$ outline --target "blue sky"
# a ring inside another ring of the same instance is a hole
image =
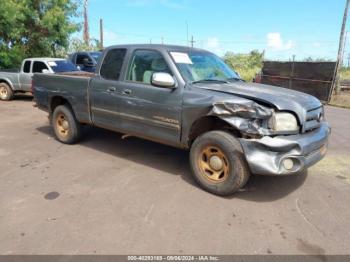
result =
[[[336,59],[340,30],[346,0],[215,0],[89,0],[89,13],[90,33],[92,37],[99,39],[99,19],[103,17],[105,33],[105,46],[116,44],[135,43],[161,43],[163,37],[165,44],[187,45],[187,23],[189,28],[189,37],[194,36],[195,46],[211,50],[219,55],[223,55],[227,51],[238,53],[244,53],[254,49],[265,50],[267,59],[289,60],[294,53],[297,59],[302,59],[306,57]],[[345,49],[350,52],[350,47]]]

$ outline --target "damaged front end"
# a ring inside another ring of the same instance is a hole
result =
[[[245,100],[237,104],[237,101],[233,101],[217,102],[213,103],[212,108],[208,115],[217,117],[223,120],[233,127],[240,131],[243,136],[262,136],[271,134],[269,126],[269,122],[274,113],[273,109],[268,108],[260,105],[252,101],[248,100]]]
[[[226,122],[240,132],[242,136],[239,140],[242,146],[248,164],[252,173],[263,175],[286,175],[298,173],[322,159],[326,153],[328,137],[330,133],[330,128],[321,115],[314,121],[319,122],[317,126],[307,132],[301,132],[303,126],[291,112],[279,112],[274,109],[263,106],[251,100],[245,100],[238,103],[236,101],[214,102],[208,115],[217,117]]]

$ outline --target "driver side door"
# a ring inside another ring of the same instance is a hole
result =
[[[126,74],[125,79],[120,85],[118,90],[121,97],[119,107],[121,119],[121,125],[122,129],[132,134],[174,145],[178,144],[180,139],[181,125],[182,97],[183,91],[181,87],[173,88],[157,87],[152,85],[151,81],[153,73],[160,72],[167,73],[174,76],[162,54],[156,50],[146,50],[140,49],[134,51],[131,56]]]

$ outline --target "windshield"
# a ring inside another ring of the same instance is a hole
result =
[[[103,52],[90,52],[90,54],[96,62],[98,62],[100,57],[102,53]]]
[[[181,74],[186,81],[186,82],[215,81],[221,81],[240,80],[240,76],[227,65],[217,56],[208,52],[192,51],[186,53],[182,52],[172,52],[170,53],[174,60]]]
[[[48,63],[52,69],[55,73],[66,72],[75,71],[79,71],[77,67],[71,62],[66,60],[58,60],[56,61],[52,61],[48,62]]]

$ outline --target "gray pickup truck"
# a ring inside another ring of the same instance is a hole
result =
[[[6,70],[0,71],[0,100],[11,100],[15,93],[22,93],[31,91],[31,87],[32,77],[34,73],[56,73],[70,71],[79,71],[70,61],[58,58],[30,58],[23,61],[20,70]]]
[[[302,93],[278,87],[245,82],[217,56],[204,50],[178,46],[156,45],[125,45],[109,47],[104,51],[94,74],[87,73],[79,75],[70,74],[56,75],[35,74],[33,80],[35,100],[39,108],[48,112],[56,136],[59,141],[70,144],[77,142],[81,135],[82,125],[88,124],[182,148],[190,151],[190,164],[194,178],[205,190],[220,195],[229,195],[243,187],[251,174],[280,176],[298,174],[323,158],[327,150],[327,144],[330,128],[325,119],[323,106],[315,97]]]

